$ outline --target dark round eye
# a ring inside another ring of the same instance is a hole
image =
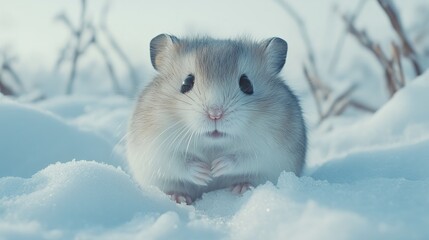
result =
[[[244,73],[243,75],[241,75],[239,82],[239,86],[242,92],[248,95],[254,94],[253,93],[253,88],[252,84],[248,78]]]
[[[181,93],[185,93],[189,91],[193,88],[194,84],[195,77],[193,76],[195,75],[189,74],[183,82],[180,90]]]

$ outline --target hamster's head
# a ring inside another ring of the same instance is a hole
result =
[[[282,127],[280,123],[286,120],[289,89],[278,76],[285,63],[287,51],[287,44],[282,38],[273,38],[260,42],[256,42],[248,40],[219,40],[208,38],[182,39],[166,34],[161,34],[154,38],[150,44],[151,63],[158,73],[151,85],[157,92],[152,94],[151,102],[164,122],[168,125],[175,125],[182,133],[197,136],[215,142],[236,140],[251,134],[257,134],[260,129],[274,129]]]

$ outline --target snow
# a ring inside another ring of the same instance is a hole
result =
[[[126,122],[133,104],[132,100],[119,97],[112,97],[105,101],[97,101],[93,98],[60,97],[33,104],[22,104],[2,98],[0,105],[1,158],[0,181],[0,239],[11,239],[215,239],[422,239],[428,236],[429,188],[429,113],[421,110],[429,100],[429,71],[422,76],[414,80],[373,116],[365,118],[352,124],[337,124],[328,133],[322,129],[312,133],[311,152],[306,176],[297,177],[290,173],[283,173],[275,184],[268,182],[241,196],[234,195],[226,189],[208,193],[190,206],[176,204],[156,188],[141,188],[132,180],[122,159],[120,151],[113,155],[122,142],[115,131],[124,134],[127,124],[116,124]],[[108,136],[118,142],[107,141]]]
[[[318,165],[326,159],[330,159],[356,151],[361,151],[376,148],[380,148],[399,147],[396,145],[413,144],[429,138],[429,116],[427,111],[423,110],[427,108],[428,98],[427,89],[429,89],[428,73],[427,73],[412,81],[405,91],[400,91],[387,103],[371,117],[352,124],[345,122],[338,124],[334,121],[319,129],[311,139],[314,140],[313,144],[318,148],[310,150],[311,159],[318,160],[310,163],[312,165]],[[336,130],[327,132],[325,128],[331,128],[335,126]],[[416,152],[418,158],[425,156],[423,151],[420,155]]]
[[[74,126],[68,124],[58,116],[52,113],[40,110],[31,106],[27,106],[11,102],[2,102],[0,106],[0,132],[2,136],[0,139],[1,166],[0,171],[0,176],[8,176],[29,177],[33,174],[49,165],[58,161],[68,161],[74,159],[83,159],[92,160],[97,159],[114,165],[118,165],[119,158],[116,153],[112,150],[112,145],[106,140],[94,132],[86,131]]]
[[[178,36],[207,34],[221,38],[249,34],[257,40],[277,36],[287,39],[290,47],[286,67],[282,74],[302,100],[305,116],[310,127],[308,158],[304,176],[297,177],[290,173],[282,173],[277,182],[268,182],[238,197],[225,189],[207,193],[190,206],[176,204],[156,188],[142,188],[130,177],[125,160],[124,143],[128,122],[135,99],[112,94],[103,62],[90,52],[79,65],[75,95],[65,96],[61,93],[68,74],[67,68],[51,73],[59,51],[68,38],[68,31],[52,18],[64,9],[75,24],[79,11],[77,3],[51,0],[38,3],[22,0],[1,1],[0,22],[2,30],[0,50],[6,50],[18,58],[13,64],[26,86],[27,91],[44,92],[46,98],[33,103],[25,103],[25,97],[13,100],[0,94],[0,239],[261,239],[427,239],[429,235],[429,120],[429,70],[416,79],[410,78],[410,65],[403,61],[408,85],[385,104],[387,97],[382,80],[384,74],[375,59],[351,38],[346,41],[335,71],[326,73],[339,37],[343,34],[344,26],[332,9],[336,5],[340,12],[351,12],[359,1],[290,1],[305,21],[314,45],[316,57],[322,76],[337,90],[356,83],[359,87],[353,96],[375,107],[383,105],[374,115],[347,115],[327,120],[315,129],[312,124],[316,122],[314,102],[302,77],[302,64],[305,60],[306,50],[294,21],[279,8],[274,1],[218,1],[212,3],[190,0],[174,3],[152,0],[142,1],[113,2],[108,24],[112,32],[138,70],[143,85],[155,73],[150,64],[148,44],[151,38],[164,31]],[[358,29],[365,29],[372,38],[386,47],[396,37],[376,2],[369,2],[356,22]],[[402,15],[404,27],[411,31],[413,25],[427,26],[421,19],[428,13],[416,15],[416,6],[421,10],[427,8],[427,0],[418,0],[411,4],[405,1],[394,1]],[[104,1],[91,1],[88,6],[89,17],[97,21]],[[125,87],[127,70],[118,66],[118,76]]]

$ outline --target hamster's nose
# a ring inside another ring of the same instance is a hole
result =
[[[213,120],[220,120],[218,119],[222,118],[223,114],[224,113],[222,108],[217,106],[212,106],[214,107],[210,107],[207,112],[208,113],[208,117]]]

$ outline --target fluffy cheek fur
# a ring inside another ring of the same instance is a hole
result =
[[[129,157],[130,168],[139,182],[144,185],[155,185],[167,192],[172,190],[189,194],[194,198],[208,191],[226,187],[239,182],[248,181],[254,184],[262,183],[267,180],[276,181],[282,170],[292,171],[298,174],[304,162],[306,144],[305,131],[298,103],[291,93],[275,76],[280,69],[278,63],[276,69],[272,70],[273,62],[286,56],[272,57],[267,62],[266,53],[275,54],[279,52],[276,44],[267,49],[264,44],[260,45],[241,43],[237,45],[232,42],[220,42],[214,45],[195,42],[196,48],[183,48],[179,57],[180,46],[172,44],[157,62],[159,74],[146,93],[136,111],[145,116],[135,116],[130,132]],[[214,178],[207,188],[203,188],[190,178],[192,172],[188,163],[188,156],[204,161],[210,166],[215,160],[225,156],[233,156],[234,161],[229,172]],[[254,95],[246,95],[239,89],[239,79],[242,74],[246,74],[252,82],[254,89]],[[227,108],[223,118],[214,123],[207,115],[207,108],[216,105]],[[195,83],[193,89],[185,94],[180,93],[181,84],[188,74],[195,74]],[[216,129],[229,135],[220,139],[213,139],[205,134]]]

